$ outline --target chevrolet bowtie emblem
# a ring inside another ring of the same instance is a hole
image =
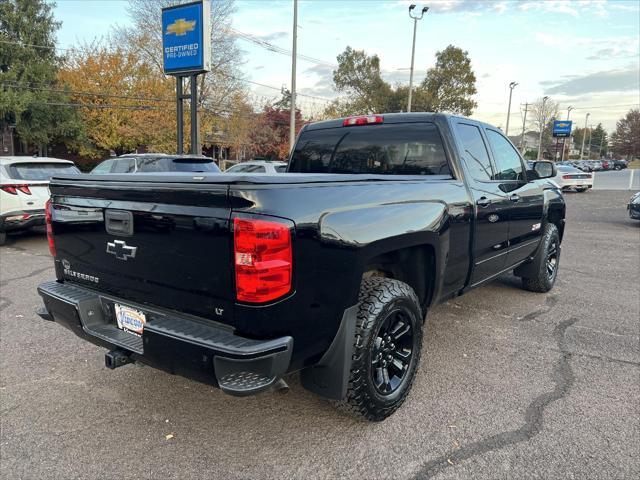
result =
[[[166,34],[174,34],[178,36],[184,36],[188,32],[195,30],[196,20],[191,21],[187,21],[183,17],[174,21],[174,23],[168,25],[166,30]]]
[[[128,246],[125,241],[117,240],[112,241],[114,242],[107,242],[106,252],[113,255],[120,260],[126,261],[130,258],[135,258],[137,247]]]

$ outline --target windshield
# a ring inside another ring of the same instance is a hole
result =
[[[33,163],[16,163],[9,166],[8,171],[11,178],[20,180],[43,181],[48,181],[52,176],[60,174],[68,174],[81,173],[73,163],[41,163],[35,162]]]
[[[303,131],[296,145],[288,172],[305,173],[383,174],[400,175],[451,175],[439,131],[433,123],[405,123],[403,124],[388,124]]]

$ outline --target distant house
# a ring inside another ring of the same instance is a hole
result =
[[[522,134],[517,135],[513,136],[509,136],[509,138],[516,147],[521,151],[534,150],[538,150],[539,136],[539,132],[533,131],[527,131],[524,135],[524,143],[522,139]]]

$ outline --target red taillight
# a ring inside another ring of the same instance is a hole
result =
[[[383,123],[383,115],[368,115],[366,116],[355,116],[346,118],[343,122],[343,126],[354,126],[359,125],[378,124]]]
[[[56,255],[56,249],[54,241],[52,226],[52,209],[51,200],[48,200],[45,205],[45,214],[46,230],[49,248],[51,254],[54,258]]]
[[[17,191],[19,191],[25,194],[30,195],[31,195],[31,192],[28,185],[16,184],[13,184],[9,185],[4,185],[0,186],[0,190],[1,189],[6,192],[13,195],[17,195]]]
[[[278,298],[290,292],[292,285],[292,255],[291,226],[280,222],[254,219],[234,218],[234,250],[236,285],[236,297],[238,301],[253,303],[264,303]]]
[[[565,179],[570,179],[571,177],[571,175],[563,175],[562,178]]]

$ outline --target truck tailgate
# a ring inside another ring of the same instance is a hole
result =
[[[53,180],[51,184],[52,202],[52,223],[57,253],[58,274],[63,280],[83,285],[131,302],[168,308],[229,324],[233,323],[233,285],[231,260],[230,213],[227,185],[176,183],[169,186],[164,182],[119,182],[94,178],[89,181]]]

